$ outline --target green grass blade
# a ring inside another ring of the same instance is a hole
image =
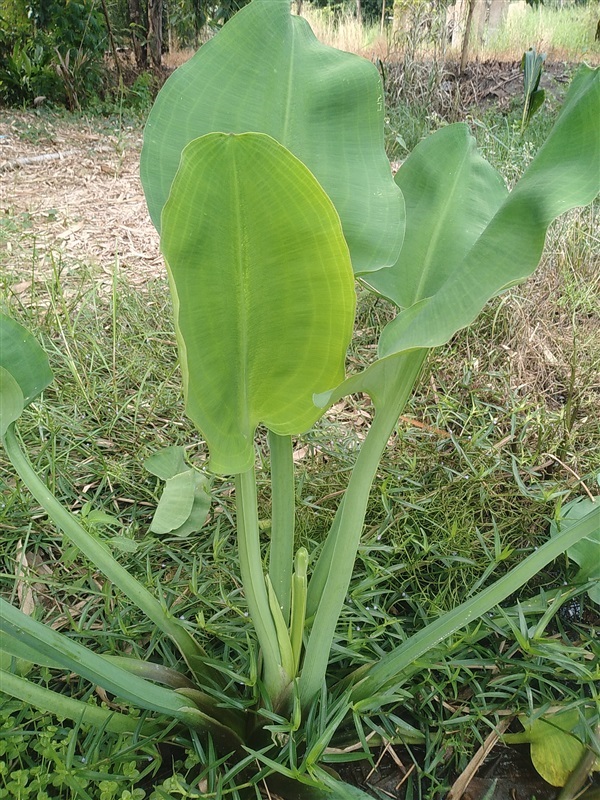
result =
[[[549,563],[582,538],[593,534],[600,525],[600,506],[564,529],[543,545],[520,564],[490,586],[427,626],[365,672],[361,667],[361,678],[352,692],[353,702],[379,694],[390,684],[400,680],[403,672],[416,660],[454,633],[488,612],[533,577]]]

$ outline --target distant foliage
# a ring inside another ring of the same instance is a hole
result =
[[[178,45],[182,47],[197,46],[203,29],[220,27],[238,11],[251,0],[222,0],[222,2],[212,2],[208,0],[164,0],[167,11],[168,25]]]
[[[105,24],[97,3],[91,0],[9,0],[0,11],[0,104],[29,104],[39,97],[65,104],[71,109],[80,108],[102,85],[102,62],[106,44]]]

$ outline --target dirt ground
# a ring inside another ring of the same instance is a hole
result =
[[[51,269],[59,253],[73,268],[83,263],[98,267],[99,280],[111,282],[115,266],[135,285],[164,274],[157,233],[149,220],[139,177],[139,159],[142,142],[141,128],[126,127],[103,130],[94,127],[94,122],[74,119],[71,123],[48,113],[0,111],[0,225],[8,226],[9,219],[28,234],[19,238],[20,253],[10,253],[14,243],[7,242],[8,252],[0,253],[0,263],[5,262],[5,269],[13,269],[19,272],[34,259],[38,270]]]

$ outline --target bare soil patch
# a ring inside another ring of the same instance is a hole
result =
[[[83,265],[97,267],[98,280],[111,282],[115,267],[135,285],[164,274],[158,236],[148,216],[139,177],[139,159],[142,141],[141,126],[100,130],[90,121],[38,115],[34,113],[0,112],[0,224],[12,234],[4,240],[0,228],[0,267],[6,272],[19,276],[34,272],[39,275],[50,274],[60,260],[69,272]]]

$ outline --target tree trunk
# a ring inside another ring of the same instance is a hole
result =
[[[128,0],[128,5],[130,29],[132,44],[136,65],[139,70],[146,70],[148,65],[146,39],[146,26],[144,25],[141,7],[140,0]]]
[[[301,16],[302,12],[302,8],[303,0],[296,0],[295,4],[296,8],[296,12],[295,10],[296,15]]]
[[[106,2],[106,0],[101,0],[102,9],[105,20],[109,42],[115,64],[120,86],[123,84],[123,76],[115,42],[112,27]]]
[[[162,30],[163,8],[163,0],[148,0],[148,41],[150,53],[151,65],[156,70],[160,70],[162,58]]]
[[[361,0],[356,0],[356,13],[357,21],[359,25],[362,24],[362,11]]]
[[[464,34],[463,39],[461,52],[460,71],[461,75],[465,71],[467,60],[469,43],[472,21],[476,0],[468,0],[468,8]]]

